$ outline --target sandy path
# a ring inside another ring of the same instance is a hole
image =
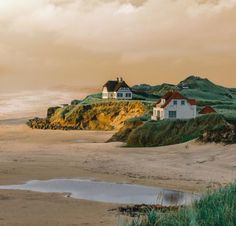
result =
[[[127,182],[140,184],[153,185],[183,190],[196,191],[202,191],[209,187],[223,185],[232,181],[236,178],[236,145],[226,146],[212,144],[202,145],[192,143],[156,148],[139,148],[133,149],[121,147],[122,143],[103,143],[113,134],[109,132],[77,131],[46,131],[32,130],[19,123],[8,125],[4,122],[0,127],[0,184],[13,184],[35,179],[87,177],[116,182]],[[62,225],[117,225],[118,220],[114,213],[107,211],[116,205],[69,199],[64,198],[57,194],[44,194],[28,192],[10,191],[0,191],[0,225],[13,225],[32,226],[41,225],[45,226]]]

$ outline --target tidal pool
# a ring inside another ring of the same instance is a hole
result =
[[[158,204],[166,206],[175,205],[186,205],[190,204],[195,200],[199,199],[199,195],[186,192],[183,192],[165,189],[157,187],[153,187],[131,184],[119,183],[115,183],[100,181],[85,179],[53,179],[44,181],[36,180],[30,181],[24,184],[14,185],[6,185],[0,186],[0,190],[24,190],[37,192],[50,193],[61,193],[68,194],[67,197],[86,200],[101,202],[123,204]]]

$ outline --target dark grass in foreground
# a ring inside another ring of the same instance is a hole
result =
[[[226,187],[208,193],[198,201],[195,202],[192,206],[184,207],[179,208],[177,211],[170,211],[164,213],[160,211],[150,210],[143,216],[138,217],[134,218],[131,222],[123,223],[122,226],[232,226],[236,225],[236,182]]]

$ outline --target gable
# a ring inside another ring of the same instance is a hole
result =
[[[121,87],[116,91],[119,92],[131,92],[130,88],[128,87]]]
[[[103,92],[108,92],[108,90],[106,86],[103,87]]]

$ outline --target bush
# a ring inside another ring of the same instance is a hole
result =
[[[71,105],[77,105],[81,103],[83,101],[79,100],[72,100],[71,103]]]

